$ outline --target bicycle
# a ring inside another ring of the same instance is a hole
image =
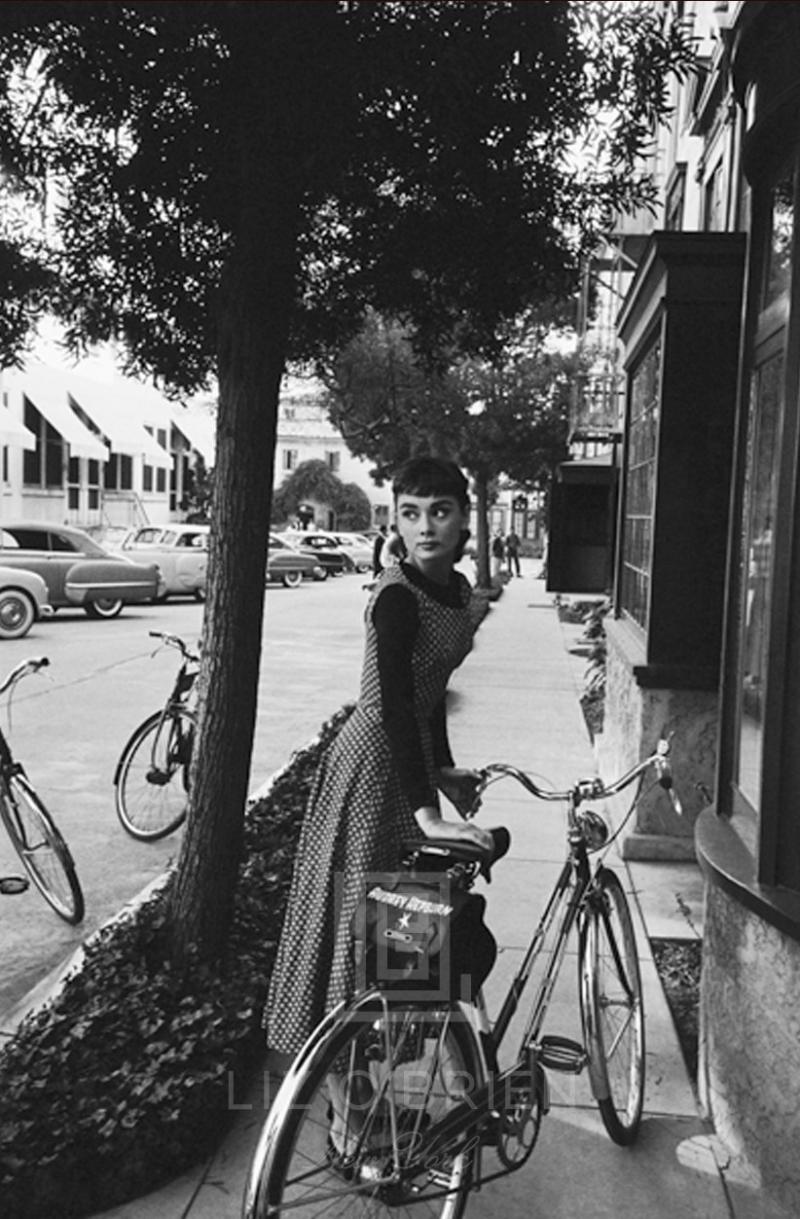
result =
[[[0,817],[13,846],[34,885],[55,912],[67,923],[75,925],[82,921],[85,911],[84,899],[73,859],[66,843],[51,816],[30,782],[21,763],[14,759],[8,740],[0,728]],[[0,686],[0,694],[9,691],[9,707],[17,684],[23,677],[37,672],[49,664],[47,657],[25,659],[11,670]],[[22,891],[13,887],[19,878],[12,878],[12,892]]]
[[[415,1213],[460,1219],[471,1191],[522,1166],[531,1154],[549,1104],[548,1071],[588,1072],[591,1088],[608,1135],[622,1146],[634,1142],[642,1116],[644,1093],[644,1008],[634,929],[622,884],[602,860],[614,837],[603,818],[583,802],[611,797],[640,778],[626,821],[642,796],[645,772],[654,765],[660,783],[673,794],[667,742],[660,742],[656,752],[612,784],[588,778],[565,792],[544,790],[515,766],[499,763],[485,767],[472,816],[489,784],[510,776],[536,798],[567,803],[567,853],[564,865],[492,1028],[480,992],[472,1002],[454,999],[426,1001],[424,994],[402,997],[380,985],[367,986],[323,1018],[289,1068],[268,1112],[252,1162],[243,1201],[243,1219],[270,1219],[287,1214],[372,1217],[414,1204]],[[542,1032],[571,931],[577,928],[582,1042]],[[417,870],[426,856],[446,853],[446,877],[453,886],[468,890],[486,861],[478,848],[460,841],[422,840],[410,844],[404,863]],[[499,1069],[499,1050],[537,963],[543,968],[511,1067]],[[332,1075],[347,1082],[335,1095],[328,1084]],[[339,1144],[333,1139],[333,1115],[340,1119]],[[401,920],[387,935],[401,935]],[[491,1150],[499,1164],[484,1162]]]
[[[198,672],[199,656],[190,650],[182,639],[174,634],[150,631],[150,636],[179,651],[182,659],[173,687],[163,707],[146,718],[134,731],[121,752],[113,777],[116,811],[122,825],[131,836],[142,841],[156,841],[176,830],[186,818],[190,765],[196,721],[195,711],[188,703]]]

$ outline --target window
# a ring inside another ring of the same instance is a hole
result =
[[[109,459],[105,464],[105,489],[117,491],[131,490],[133,485],[133,458],[126,454],[112,453]]]
[[[49,533],[47,536],[49,540],[49,547],[52,551],[72,553],[81,552],[81,548],[72,539],[61,534]]]
[[[156,492],[163,495],[166,491],[166,470],[162,467],[158,467],[156,470]]]
[[[763,363],[753,374],[745,477],[742,542],[743,604],[740,609],[741,634],[739,664],[740,728],[739,757],[739,787],[756,808],[760,803],[760,779],[763,737],[763,705],[767,666],[768,627],[771,598],[771,562],[777,493],[778,442],[780,426],[783,356],[779,353]]]
[[[704,221],[703,226],[705,231],[721,232],[725,230],[725,209],[723,167],[721,159],[706,182],[704,198]]]
[[[88,459],[87,464],[88,507],[91,510],[96,510],[100,505],[100,464],[98,460],[94,459]]]
[[[143,465],[142,486],[144,493],[151,493],[153,489],[153,466],[145,464]]]
[[[64,469],[65,447],[62,437],[44,418],[30,400],[24,397],[24,423],[36,438],[36,447],[34,451],[25,450],[23,456],[23,482],[25,486],[41,488],[64,488]]]
[[[668,187],[665,209],[664,228],[669,231],[680,231],[683,227],[683,221],[685,197],[686,173],[686,162],[676,164],[671,182]]]
[[[337,451],[329,451],[325,453],[325,460],[327,465],[331,472],[338,473],[340,468],[341,454]]]
[[[765,309],[789,292],[790,280],[793,232],[793,171],[787,169],[772,188],[770,196],[765,270],[762,291],[761,309]]]
[[[639,625],[646,630],[648,614],[656,466],[660,386],[661,340],[657,335],[630,378],[630,396],[624,526],[622,544],[622,577],[620,595],[621,608]]]
[[[67,492],[67,498],[68,508],[74,511],[78,511],[80,507],[80,460],[74,457],[70,457],[68,463],[68,470],[67,479],[68,483]]]

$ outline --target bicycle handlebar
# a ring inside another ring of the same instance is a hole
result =
[[[576,805],[585,799],[603,799],[618,794],[644,773],[652,765],[656,770],[659,783],[669,795],[676,813],[682,815],[682,806],[673,785],[671,766],[669,760],[669,741],[663,739],[658,742],[655,752],[639,763],[614,782],[606,784],[598,777],[580,780],[571,789],[564,791],[542,789],[528,774],[517,767],[506,763],[491,763],[481,770],[481,781],[477,787],[473,809],[476,813],[483,794],[493,777],[512,777],[534,796],[545,801],[571,801]]]
[[[154,638],[160,639],[165,645],[177,648],[181,653],[185,660],[199,663],[200,657],[189,649],[183,640],[178,636],[168,632],[161,632],[150,630],[149,635]]]
[[[32,657],[22,661],[9,672],[0,686],[0,695],[14,685],[23,677],[31,673],[34,673],[50,664],[48,657]]]

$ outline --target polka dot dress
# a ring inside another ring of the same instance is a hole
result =
[[[473,631],[468,607],[471,591],[468,582],[459,576],[458,604],[443,604],[424,584],[412,582],[399,564],[383,572],[367,606],[365,655],[358,704],[321,761],[301,832],[288,904],[265,1015],[268,1046],[279,1052],[295,1055],[326,1012],[351,994],[354,986],[350,928],[365,873],[396,869],[403,840],[420,832],[396,774],[383,724],[376,635],[371,612],[376,598],[389,584],[399,582],[412,591],[417,602],[419,626],[411,658],[417,716],[426,768],[432,781],[434,766],[430,716],[445,695],[448,679],[470,650]]]

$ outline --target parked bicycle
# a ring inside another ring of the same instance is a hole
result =
[[[116,811],[123,827],[135,838],[144,841],[155,841],[171,833],[181,825],[186,816],[189,786],[189,772],[196,719],[190,700],[198,670],[199,658],[179,636],[151,630],[150,635],[180,652],[182,659],[173,687],[163,707],[145,719],[135,730],[123,749],[114,773]]]
[[[14,759],[8,740],[0,728],[0,817],[13,846],[33,883],[55,912],[67,922],[74,925],[81,922],[85,912],[84,898],[70,851],[55,823],[27,777],[22,764]],[[43,657],[24,660],[11,670],[0,686],[0,694],[8,692],[9,707],[17,684],[25,676],[37,672],[49,664],[49,659]],[[15,885],[20,878],[11,878],[11,892],[21,891]]]
[[[644,1006],[634,929],[623,886],[603,860],[613,838],[604,819],[584,802],[611,797],[639,779],[628,818],[643,794],[645,773],[654,766],[659,783],[672,791],[667,742],[661,742],[656,752],[611,785],[592,777],[563,792],[544,790],[529,775],[509,764],[486,766],[473,816],[488,785],[512,777],[537,799],[567,802],[567,852],[565,862],[492,1027],[481,994],[472,1002],[404,994],[385,984],[368,985],[322,1020],[287,1072],[266,1119],[250,1170],[243,1206],[244,1219],[265,1219],[290,1213],[311,1216],[376,1216],[414,1204],[414,1214],[456,1219],[463,1214],[470,1191],[521,1167],[530,1156],[549,1105],[548,1071],[586,1072],[603,1122],[613,1141],[627,1145],[635,1139],[641,1119],[645,1087]],[[452,894],[468,890],[487,861],[478,847],[460,841],[421,840],[411,844],[405,861],[409,877],[424,881],[427,866],[442,867]],[[577,928],[581,1041],[543,1031],[571,933]],[[536,966],[537,978],[517,1049],[508,1068],[500,1069],[498,1054]],[[420,907],[402,901],[402,892],[392,894],[398,918],[382,923],[387,943],[413,938],[409,911]]]

